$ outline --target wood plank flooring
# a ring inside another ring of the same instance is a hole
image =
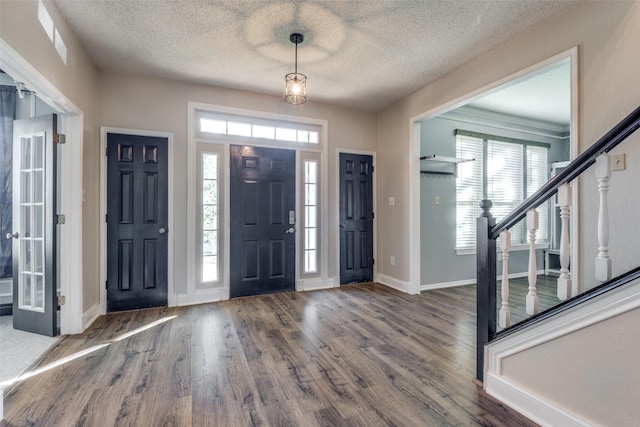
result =
[[[38,369],[89,348],[94,351],[19,382],[5,390],[5,426],[406,426],[534,426],[532,422],[484,393],[474,380],[475,360],[475,286],[438,290],[410,296],[378,284],[358,284],[330,290],[282,293],[187,307],[155,309],[102,316],[84,334],[66,337],[36,363]],[[122,335],[171,316],[176,316],[130,336]]]

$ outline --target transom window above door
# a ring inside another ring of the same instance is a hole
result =
[[[317,145],[320,143],[320,126],[278,120],[262,119],[252,117],[197,111],[197,132],[201,135],[222,135],[230,137],[251,138],[289,143]]]

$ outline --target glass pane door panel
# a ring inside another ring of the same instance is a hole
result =
[[[45,139],[44,135],[36,135],[33,140],[33,161],[32,165],[34,169],[43,169],[45,164]]]
[[[32,207],[33,219],[33,229],[32,238],[44,238],[44,205],[36,205]]]
[[[20,282],[21,288],[22,288],[20,296],[21,296],[21,307],[29,307],[32,305],[31,290],[32,292],[31,285],[31,274],[22,274]]]
[[[31,203],[31,170],[23,170],[21,173],[21,202],[26,203]]]
[[[19,221],[20,235],[20,279],[19,284],[20,308],[29,310],[44,311],[44,300],[45,282],[44,278],[45,266],[45,193],[46,189],[45,174],[45,134],[37,134],[30,137],[22,137],[20,184],[20,207],[21,213]]]
[[[33,186],[33,196],[32,203],[42,203],[44,200],[44,190],[45,186],[44,177],[44,170],[33,170],[32,174]]]
[[[33,282],[34,294],[34,302],[33,307],[37,309],[44,309],[44,281],[42,275],[32,275]]]
[[[23,137],[22,140],[22,156],[20,164],[22,170],[31,169],[31,137]]]
[[[32,239],[33,253],[33,272],[35,273],[44,274],[44,247],[43,243],[44,243],[42,239]]]

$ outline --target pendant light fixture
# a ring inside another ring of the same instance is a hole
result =
[[[306,103],[306,92],[307,76],[297,72],[297,48],[298,44],[303,42],[303,36],[297,32],[290,35],[290,41],[295,44],[295,69],[294,73],[290,73],[285,76],[285,102],[296,105]]]

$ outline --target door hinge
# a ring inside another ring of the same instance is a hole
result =
[[[105,147],[105,156],[109,157],[108,156],[108,147]]]
[[[60,295],[59,297],[58,295],[58,306],[62,306],[65,305],[66,301],[66,297],[64,295]]]
[[[372,259],[372,265],[375,265],[375,259]]]
[[[105,222],[109,223],[108,222],[108,214],[106,214],[105,217]]]
[[[372,219],[375,219],[375,214],[376,213],[372,212]]]
[[[56,133],[54,137],[54,142],[58,144],[65,144],[66,142],[66,137],[64,134]]]
[[[105,281],[105,289],[108,289],[108,281]]]
[[[56,217],[56,224],[60,225],[65,224],[66,220],[66,218],[64,214],[57,214]]]
[[[374,171],[375,173],[375,168],[373,165],[371,169],[373,174]]]

